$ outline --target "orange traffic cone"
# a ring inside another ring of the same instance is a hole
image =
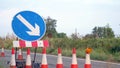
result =
[[[3,46],[2,48],[1,57],[5,57],[4,48]]]
[[[10,64],[10,68],[16,68],[16,64],[15,57],[15,51],[13,47],[11,53],[12,51],[12,54]]]
[[[31,62],[30,49],[28,47],[27,52],[26,64],[25,68],[32,68]]]
[[[21,50],[21,48],[19,48],[19,52],[18,57],[19,60],[23,60],[23,56]]]
[[[90,52],[93,50],[91,48],[87,48],[86,51],[86,58],[84,68],[91,68],[90,56]]]
[[[62,49],[58,48],[58,57],[57,61],[56,68],[63,68],[63,64],[62,59],[61,50]]]
[[[42,55],[42,59],[41,68],[48,68],[47,60],[46,53],[46,48],[44,47],[42,51],[43,57]]]
[[[73,52],[72,57],[72,61],[71,68],[78,68],[77,60],[76,55],[76,49],[74,48],[73,47],[72,54]]]

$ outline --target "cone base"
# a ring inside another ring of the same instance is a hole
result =
[[[48,68],[48,65],[41,65],[41,68]]]
[[[25,66],[25,68],[32,68],[32,66]]]
[[[57,63],[56,68],[63,68],[63,64],[58,64]]]
[[[84,68],[91,68],[91,64],[86,64],[85,63]]]
[[[2,52],[1,55],[1,57],[5,57],[5,53]]]
[[[23,60],[23,56],[22,55],[18,55],[18,59],[21,60]]]
[[[78,68],[78,64],[73,64],[72,63],[71,68]]]
[[[10,66],[10,68],[16,68],[16,66]]]

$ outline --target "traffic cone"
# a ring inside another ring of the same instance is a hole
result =
[[[91,48],[87,48],[86,51],[86,56],[84,68],[91,68],[90,56],[90,52],[93,50]]]
[[[57,61],[56,68],[63,68],[63,64],[62,59],[61,50],[62,49],[58,48],[58,57]]]
[[[22,53],[21,48],[19,48],[19,52],[18,57],[19,60],[23,60],[23,56]]]
[[[2,48],[1,57],[5,57],[4,48],[3,46]]]
[[[32,68],[31,62],[30,49],[28,47],[27,52],[26,64],[25,68]]]
[[[46,48],[44,47],[42,51],[42,55],[43,53],[42,58],[41,68],[48,68],[47,60],[46,53]]]
[[[16,68],[16,64],[15,57],[15,51],[13,47],[11,52],[12,54],[10,64],[10,68]]]
[[[76,49],[74,48],[73,47],[72,54],[73,52],[72,57],[72,61],[71,68],[78,68],[77,60],[76,55]]]

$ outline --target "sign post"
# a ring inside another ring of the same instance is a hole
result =
[[[17,50],[17,47],[34,47],[35,49],[34,58],[34,62],[32,64],[34,64],[35,60],[37,47],[48,47],[49,45],[48,40],[43,40],[37,41],[37,40],[42,38],[44,35],[46,31],[46,25],[43,20],[41,16],[34,12],[30,11],[22,11],[18,13],[13,17],[12,23],[12,27],[13,31],[18,38],[23,39],[21,40],[13,41],[13,47],[16,47]],[[20,65],[17,67],[22,66],[19,68],[21,68],[25,67]],[[16,63],[21,63],[20,61],[16,61]],[[35,65],[31,65],[33,66]],[[17,54],[17,51],[16,52]]]

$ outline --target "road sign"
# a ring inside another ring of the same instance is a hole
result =
[[[30,11],[22,11],[18,13],[17,13],[14,17],[12,21],[12,28],[14,33],[21,39],[27,41],[34,41],[40,39],[44,36],[46,29],[46,25],[43,20],[41,16],[34,12]]]

